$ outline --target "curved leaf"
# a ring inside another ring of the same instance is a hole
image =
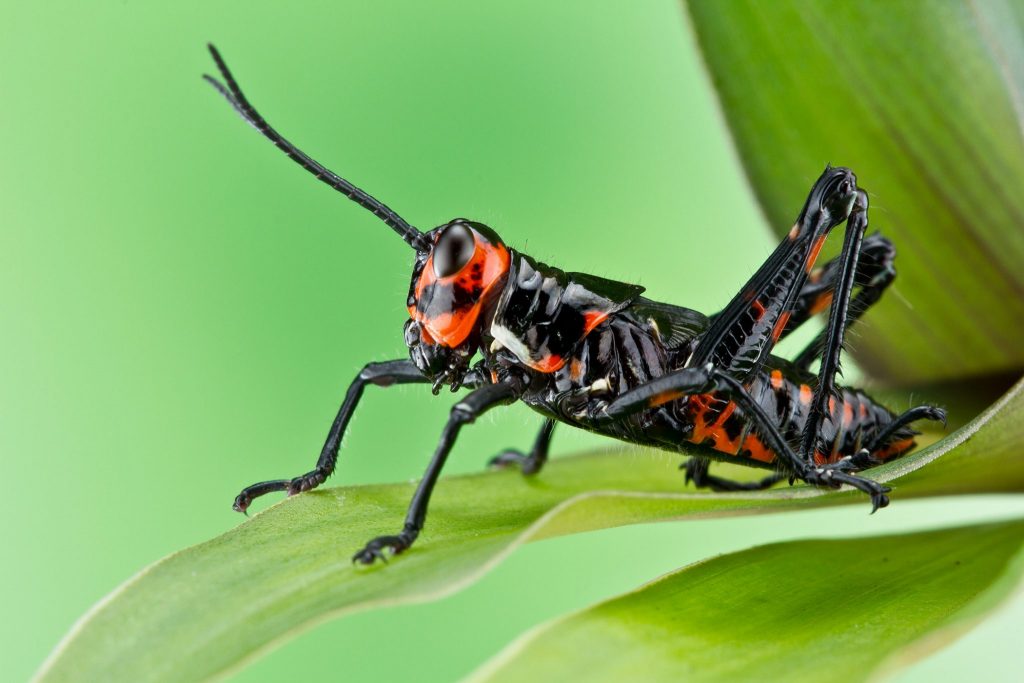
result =
[[[1024,4],[1004,1],[890,2],[884,0],[838,3],[797,0],[716,2],[712,0],[688,0],[692,23],[747,174],[774,230],[787,232],[811,184],[826,162],[852,167],[872,196],[872,225],[891,237],[898,249],[896,293],[885,297],[866,317],[871,332],[855,338],[853,349],[865,368],[883,380],[905,384],[1020,369],[1024,364],[1024,347],[1018,337],[1024,313],[1024,141]]]
[[[927,638],[932,649],[958,635],[1013,592],[1024,570],[1024,519],[1009,522],[882,537],[791,542],[763,546],[709,560],[672,573],[634,591],[535,629],[511,645],[469,680],[495,682],[566,680],[609,681],[633,680],[641,670],[645,681],[734,681],[739,680],[864,681],[895,656],[907,664],[907,649]],[[913,652],[918,658],[925,653],[918,646]]]
[[[798,486],[753,494],[678,493],[682,483],[672,454],[624,450],[555,460],[538,477],[527,479],[512,471],[442,479],[435,494],[428,526],[415,548],[386,566],[355,568],[348,559],[370,537],[392,531],[403,517],[412,484],[334,488],[297,496],[272,507],[224,535],[161,560],[125,583],[86,614],[54,651],[37,676],[40,681],[130,680],[134,682],[208,680],[236,669],[265,650],[326,619],[372,607],[436,599],[456,591],[479,578],[521,543],[535,539],[638,522],[788,510],[844,503],[868,504],[859,492],[828,492]],[[1015,446],[1024,436],[1024,385],[1022,381],[980,417],[939,443],[870,473],[884,482],[898,478],[894,499],[937,494],[1024,490],[1024,458]]]

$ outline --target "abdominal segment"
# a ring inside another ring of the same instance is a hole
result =
[[[814,457],[815,464],[833,463],[864,448],[871,448],[874,456],[880,460],[891,459],[909,451],[914,446],[913,433],[900,431],[885,443],[875,444],[875,438],[893,418],[893,414],[861,392],[849,389],[840,389],[837,395],[829,400],[829,413],[822,425],[821,436]],[[778,454],[768,447],[753,423],[740,406],[718,391],[690,396],[679,401],[679,409],[692,429],[686,440],[726,455],[764,465],[774,465]],[[809,385],[787,377],[778,369],[760,372],[747,389],[764,409],[769,418],[788,443],[797,448],[808,416],[813,390]]]

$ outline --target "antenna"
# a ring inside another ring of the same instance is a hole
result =
[[[219,92],[242,118],[289,156],[293,160],[317,178],[373,213],[400,235],[406,243],[421,252],[429,251],[430,245],[426,237],[385,204],[328,169],[297,148],[270,126],[246,98],[219,52],[211,43],[207,45],[225,83],[205,73],[202,77]]]

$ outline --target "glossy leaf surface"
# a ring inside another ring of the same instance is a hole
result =
[[[843,3],[792,0],[717,2],[713,0],[689,0],[687,4],[703,56],[749,179],[774,231],[787,233],[813,181],[826,163],[851,167],[872,198],[871,227],[889,236],[898,248],[897,279],[893,289],[867,316],[848,344],[866,368],[885,382],[905,384],[1015,370],[1024,366],[1024,347],[1018,335],[1024,312],[1024,123],[1024,3],[1003,1],[891,2],[883,0]]]
[[[879,668],[922,656],[957,635],[1015,591],[1024,568],[1024,519],[1015,521],[901,535],[840,540],[798,541],[768,545],[711,559],[669,574],[641,588],[535,630],[514,643],[472,679],[481,682],[501,682],[563,680],[613,681],[632,680],[640,671],[644,681],[734,681],[739,680],[868,681]]]
[[[436,599],[474,582],[523,541],[627,524],[701,516],[764,513],[846,503],[868,506],[863,494],[851,491],[831,492],[798,487],[742,495],[680,492],[682,484],[674,456],[628,450],[554,460],[539,476],[528,480],[515,472],[496,472],[444,479],[438,484],[427,528],[415,547],[386,566],[354,567],[348,559],[368,538],[397,529],[412,491],[412,484],[335,488],[294,497],[274,506],[222,536],[165,558],[132,578],[82,618],[47,661],[38,679],[46,681],[82,681],[109,678],[137,681],[202,681],[235,669],[267,649],[324,620],[375,607]],[[894,481],[893,502],[914,497],[952,493],[1024,491],[1024,456],[1016,446],[1024,435],[1024,383],[1020,383],[977,419],[935,445],[868,473],[880,481]]]

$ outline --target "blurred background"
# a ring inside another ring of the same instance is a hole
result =
[[[0,31],[0,461],[6,490],[0,500],[0,660],[4,680],[26,680],[78,616],[133,573],[168,553],[223,532],[244,520],[229,507],[240,487],[258,480],[293,476],[310,469],[349,380],[365,362],[405,356],[401,333],[412,253],[381,222],[307,176],[241,121],[199,76],[213,68],[204,43],[215,41],[253,102],[277,129],[314,157],[380,198],[423,229],[460,215],[492,225],[511,245],[553,265],[643,284],[651,296],[711,312],[726,303],[775,243],[741,172],[679,3],[526,2],[487,6],[462,2],[293,3],[7,3]],[[903,503],[869,519],[860,507],[772,517],[618,529],[532,544],[474,587],[439,603],[377,611],[319,627],[271,654],[236,677],[246,682],[345,674],[361,680],[450,680],[471,671],[522,630],[709,555],[782,538],[878,533],[1020,514],[1024,506],[1007,498]],[[409,479],[419,477],[453,398],[416,387],[368,392],[346,440],[334,485]],[[956,645],[899,676],[910,681],[990,666],[988,680],[1013,680],[1000,666],[1024,610],[1021,601]],[[446,472],[475,472],[501,447],[529,445],[540,418],[516,406],[465,430]],[[564,429],[555,433],[555,455],[601,446],[601,440]],[[828,160],[807,159],[808,187]],[[795,217],[804,196],[791,197]]]

